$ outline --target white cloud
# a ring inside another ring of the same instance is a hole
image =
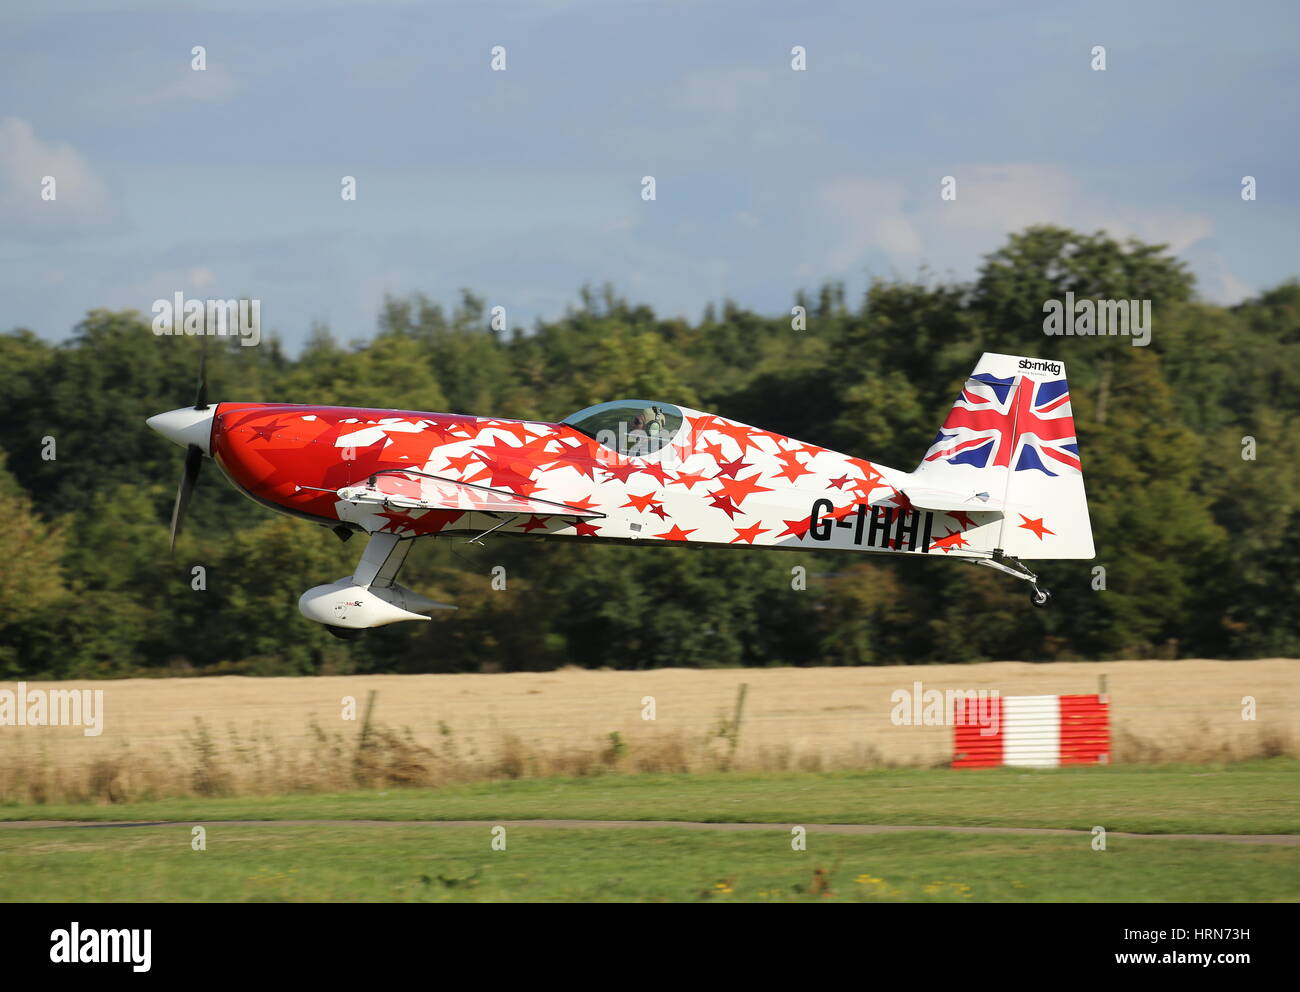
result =
[[[935,181],[931,206],[928,211],[937,220],[947,224],[1004,232],[1022,229],[1032,224],[1050,223],[1067,224],[1071,210],[1080,200],[1076,180],[1060,168],[1019,163],[969,165],[954,168],[951,174],[956,181],[956,200],[946,201],[940,200],[938,177]]]
[[[1171,252],[1180,253],[1213,233],[1215,224],[1205,215],[1175,210],[1150,210],[1130,204],[1120,205],[1088,192],[1077,178],[1060,167],[1025,163],[965,165],[953,171],[959,185],[956,201],[935,203],[931,209],[935,216],[949,224],[970,227],[989,232],[1008,233],[1036,224],[1056,224],[1089,233],[1102,229],[1117,239],[1135,237],[1146,242],[1168,244]]]
[[[1108,219],[1098,224],[1114,237],[1119,238],[1135,237],[1149,243],[1167,244],[1173,254],[1182,254],[1187,249],[1211,235],[1214,230],[1213,222],[1203,215],[1175,212],[1130,213],[1126,219],[1116,218]]]
[[[901,216],[891,216],[878,221],[876,225],[876,234],[881,247],[893,258],[914,258],[920,254],[922,247],[920,235],[908,219]]]
[[[852,177],[835,179],[819,186],[814,194],[823,242],[829,245],[824,264],[836,273],[867,266],[883,254],[892,264],[908,269],[920,262],[936,269],[971,275],[981,256],[1002,242],[1007,234],[1040,224],[1053,224],[1089,233],[1102,229],[1115,238],[1135,237],[1146,242],[1167,244],[1171,252],[1179,255],[1213,235],[1215,225],[1208,216],[1184,211],[1149,209],[1116,202],[1089,192],[1075,176],[1060,167],[1027,163],[983,163],[955,166],[947,172],[956,179],[956,200],[941,200],[938,172],[921,187],[880,178]]]
[[[901,183],[861,178],[844,177],[821,185],[816,192],[817,203],[825,218],[824,232],[829,233],[825,264],[833,271],[842,271],[859,264],[874,251],[883,251],[894,261],[913,261],[923,248],[921,237],[905,212],[905,191]]]
[[[54,238],[106,232],[118,227],[119,217],[105,184],[80,154],[69,144],[44,141],[37,136],[31,124],[19,117],[0,118],[0,234],[21,238]],[[54,199],[41,198],[47,176],[53,178]]]
[[[1250,286],[1231,271],[1227,261],[1222,255],[1215,253],[1201,267],[1198,283],[1199,292],[1207,299],[1217,304],[1231,306],[1242,302],[1257,295],[1257,291]]]
[[[222,298],[238,295],[234,292],[226,293],[211,290],[219,282],[212,268],[202,265],[185,268],[164,268],[151,270],[141,278],[121,281],[115,284],[103,304],[110,307],[133,308],[147,313],[154,301],[162,299],[171,300],[176,292],[182,292],[188,298]]]

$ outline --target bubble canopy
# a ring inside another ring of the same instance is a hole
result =
[[[627,399],[607,402],[581,410],[564,419],[563,423],[594,439],[603,446],[624,456],[633,457],[655,453],[670,444],[679,432],[684,420],[680,407],[661,401]]]

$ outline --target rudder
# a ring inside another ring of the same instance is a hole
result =
[[[1064,362],[985,353],[966,381],[930,447],[907,481],[906,490],[915,505],[938,509],[997,510],[1003,514],[996,547],[1020,559],[1090,559],[1095,556],[1078,444]]]

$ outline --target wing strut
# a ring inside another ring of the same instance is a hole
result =
[[[413,539],[402,539],[397,534],[376,532],[371,535],[352,578],[352,584],[362,588],[376,586],[382,588],[392,586],[397,575],[409,552]]]

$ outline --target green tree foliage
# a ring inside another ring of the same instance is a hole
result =
[[[460,609],[342,643],[296,613],[301,592],[350,573],[361,548],[308,523],[271,514],[242,498],[207,464],[175,555],[168,554],[166,528],[183,454],[143,426],[146,416],[192,402],[201,344],[192,338],[155,336],[140,314],[91,311],[66,343],[53,345],[23,329],[0,337],[0,520],[0,675],[65,677],[177,672],[285,673],[545,670],[568,664],[596,667],[864,664],[1192,655],[1234,657],[1300,653],[1300,436],[1293,429],[1300,398],[1300,282],[1290,281],[1230,309],[1197,299],[1188,269],[1162,246],[1038,226],[1010,236],[968,285],[932,279],[878,281],[853,305],[837,283],[795,295],[793,313],[758,315],[726,300],[693,324],[588,286],[565,315],[524,330],[468,290],[448,310],[420,295],[385,300],[374,338],[343,345],[321,326],[295,360],[270,336],[257,348],[207,341],[211,398],[325,403],[557,420],[584,406],[619,397],[658,398],[708,410],[900,468],[913,469],[981,351],[1066,359],[1098,553],[1096,561],[1043,563],[1055,609],[1030,610],[1022,583],[967,563],[829,553],[543,543],[497,536],[482,547],[455,537],[417,543],[401,580]],[[1152,344],[1135,348],[1127,337],[1046,336],[1044,304],[1066,297],[1152,301]]]
[[[59,611],[71,605],[63,577],[64,534],[60,525],[47,523],[36,513],[31,499],[8,471],[4,452],[0,449],[0,519],[6,523],[0,530],[0,636],[0,671],[11,675],[23,672],[23,660],[17,648],[25,642],[24,629],[27,625],[54,624]]]

